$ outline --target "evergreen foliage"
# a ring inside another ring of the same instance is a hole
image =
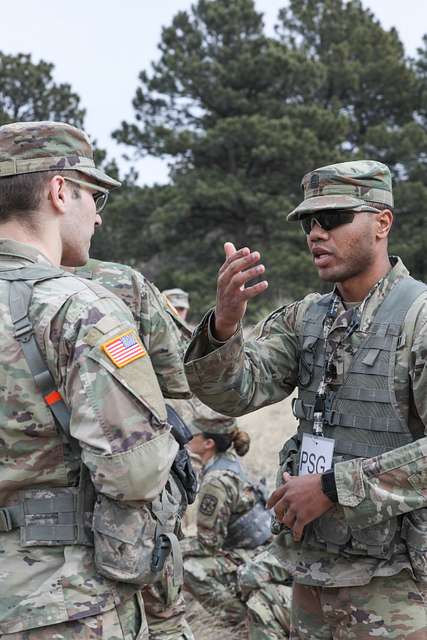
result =
[[[70,83],[56,83],[53,77],[54,65],[43,60],[34,63],[30,54],[21,53],[14,55],[8,55],[0,51],[0,125],[21,121],[39,121],[48,120],[65,122],[83,129],[86,110],[80,105],[80,98],[72,89]],[[107,166],[106,151],[99,148],[93,140],[95,160],[98,166],[104,165],[110,169],[113,176],[117,176],[118,172],[116,163],[110,160]]]
[[[223,244],[226,239],[261,251],[270,283],[268,291],[248,307],[255,317],[278,305],[321,286],[306,249],[304,237],[297,224],[287,224],[286,215],[301,199],[300,181],[304,173],[320,165],[367,157],[388,163],[395,179],[396,221],[390,248],[401,256],[416,277],[426,280],[424,203],[427,193],[427,35],[414,60],[407,57],[396,30],[385,30],[369,9],[364,8],[359,0],[290,0],[279,13],[275,36],[266,36],[261,13],[256,11],[253,0],[198,0],[189,11],[180,11],[162,31],[158,58],[149,71],[142,69],[133,102],[135,121],[123,123],[112,135],[138,156],[152,155],[169,161],[171,182],[165,186],[137,187],[133,173],[124,180],[126,188],[114,193],[93,251],[96,257],[132,264],[154,279],[161,288],[180,286],[191,293],[194,316],[214,303],[216,272],[223,259]],[[53,82],[53,65],[42,61],[34,63],[29,55],[8,56],[0,52],[0,124],[16,120],[57,119],[82,127],[85,113],[70,85]],[[97,150],[97,160],[106,163],[104,151]],[[113,160],[107,169],[117,176],[118,170]]]
[[[199,312],[214,302],[216,272],[223,259],[223,242],[227,240],[261,250],[271,285],[267,293],[250,306],[255,315],[320,286],[306,249],[304,238],[297,224],[286,224],[285,215],[301,198],[300,181],[304,173],[320,165],[353,159],[372,158],[388,163],[395,177],[397,224],[391,247],[399,251],[417,277],[425,278],[427,271],[422,245],[425,238],[421,201],[426,190],[427,39],[416,61],[408,59],[395,29],[385,30],[369,9],[365,9],[358,0],[292,0],[280,11],[275,38],[266,36],[261,15],[255,8],[253,0],[199,0],[189,12],[180,11],[162,32],[159,58],[150,71],[142,71],[134,99],[135,122],[123,122],[113,137],[132,148],[137,156],[151,155],[168,159],[171,167],[171,183],[167,187],[137,188],[121,200],[116,197],[111,223],[126,247],[127,259],[149,271],[161,287],[181,286],[191,292],[194,311]]]
[[[29,54],[6,55],[0,51],[0,125],[18,121],[31,121],[48,120],[63,121],[82,128],[85,115],[85,111],[80,105],[80,99],[77,94],[72,91],[70,85],[66,83],[58,84],[54,82],[52,72],[55,66],[42,60],[37,63],[33,62]]]

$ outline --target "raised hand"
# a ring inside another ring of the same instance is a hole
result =
[[[215,337],[220,340],[226,340],[234,334],[246,311],[248,300],[258,295],[267,289],[269,283],[265,280],[248,287],[244,287],[248,281],[264,273],[265,269],[264,265],[258,263],[260,259],[260,253],[256,251],[252,252],[247,247],[237,250],[231,242],[226,242],[224,246],[226,259],[219,271],[217,282],[217,295],[215,315]]]

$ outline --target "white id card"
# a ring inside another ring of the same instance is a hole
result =
[[[332,468],[332,464],[335,440],[330,438],[318,437],[304,432],[302,440],[301,452],[299,468],[299,475],[323,473]]]

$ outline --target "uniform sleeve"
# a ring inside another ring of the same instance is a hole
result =
[[[357,459],[335,465],[335,473],[339,502],[343,506],[347,520],[353,528],[364,528],[404,513],[427,507],[427,356],[427,307],[425,303],[419,313],[416,323],[413,340],[405,358],[409,358],[409,372],[415,410],[424,425],[424,436],[410,444],[370,459]]]
[[[186,373],[191,389],[203,402],[217,411],[232,416],[242,415],[286,398],[296,386],[298,371],[298,343],[295,326],[300,303],[294,303],[275,312],[261,324],[256,339],[245,342],[241,329],[225,343],[217,347],[210,342],[208,329],[211,315],[205,316],[195,333],[194,337],[187,350],[185,358]]]
[[[82,459],[89,470],[96,490],[118,500],[151,500],[163,489],[178,447],[169,430],[163,398],[150,359],[139,337],[130,312],[116,297],[108,293],[97,296],[89,290],[73,296],[60,310],[45,331],[44,340],[48,362],[54,366],[60,392],[71,411],[70,433],[80,442]]]
[[[140,332],[150,354],[152,361],[163,395],[167,398],[190,398],[191,394],[185,375],[183,361],[185,349],[192,334],[185,324],[181,322],[179,318],[173,316],[173,311],[168,308],[162,295],[154,285],[141,277],[143,281],[143,293],[141,297]]]

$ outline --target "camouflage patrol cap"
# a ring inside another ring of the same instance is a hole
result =
[[[375,211],[375,206],[368,203],[379,203],[393,207],[392,183],[390,171],[387,166],[377,161],[364,160],[334,164],[319,168],[307,174],[303,177],[301,185],[304,191],[304,200],[287,217],[288,222],[298,220],[303,216],[325,210],[344,210]]]
[[[21,174],[49,171],[58,171],[71,170],[78,171],[95,181],[100,185],[108,189],[120,186],[120,182],[114,179],[95,167],[92,147],[88,137],[85,132],[73,126],[64,123],[48,121],[40,122],[21,122],[0,126],[0,178]]]
[[[197,410],[194,414],[189,427],[194,436],[200,433],[225,434],[231,434],[237,428],[237,420],[233,417],[229,417],[219,413],[200,403],[197,406]]]
[[[172,289],[167,289],[162,292],[168,299],[171,304],[176,308],[180,308],[189,309],[189,294],[183,290],[179,288],[174,288]]]

